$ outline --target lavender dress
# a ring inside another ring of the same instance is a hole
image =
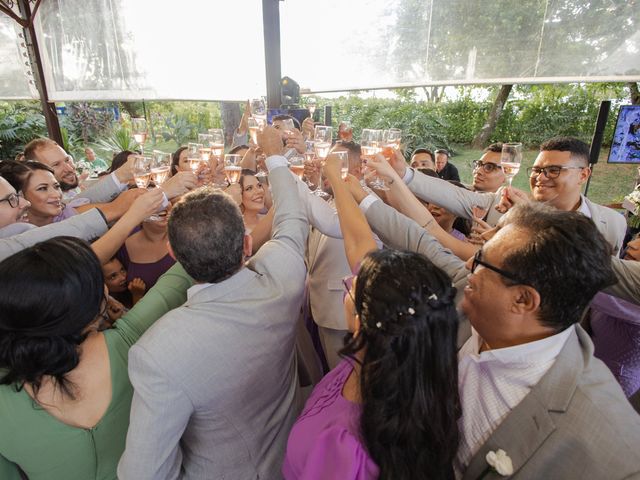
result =
[[[640,306],[603,293],[598,293],[591,304],[590,322],[595,349],[594,356],[600,359],[607,365],[621,385],[628,398],[640,389]]]
[[[378,467],[369,456],[359,438],[359,419],[361,411],[359,404],[348,401],[341,394],[343,387],[353,368],[351,360],[343,360],[319,382],[313,391],[301,415],[294,425],[289,436],[283,468],[284,479],[322,480],[329,479],[352,480],[369,480],[378,478]]]

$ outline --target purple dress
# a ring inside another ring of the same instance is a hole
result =
[[[640,389],[640,306],[603,293],[598,293],[591,304],[590,322],[592,331],[592,337],[595,347],[594,356],[600,359],[607,365],[622,387],[628,398]]]
[[[136,278],[141,278],[144,282],[147,291],[154,286],[160,276],[166,272],[169,268],[175,264],[175,260],[168,254],[156,262],[150,263],[138,263],[131,261],[125,243],[116,254],[116,255],[127,271],[127,283]]]
[[[359,437],[359,420],[361,412],[360,405],[346,400],[341,394],[343,387],[353,368],[351,361],[346,359],[341,362],[320,381],[313,391],[301,415],[294,425],[289,436],[283,468],[284,479],[322,480],[329,479],[352,480],[369,480],[378,478],[379,471],[377,466],[369,456]]]

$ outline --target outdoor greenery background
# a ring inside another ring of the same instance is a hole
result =
[[[420,89],[394,90],[393,98],[376,98],[366,92],[354,92],[338,98],[317,98],[316,120],[322,120],[322,107],[330,104],[333,108],[332,118],[335,129],[340,121],[349,119],[354,129],[354,139],[358,139],[362,128],[401,128],[408,153],[418,146],[449,148],[453,153],[452,162],[459,168],[463,182],[471,180],[471,161],[480,157],[482,151],[470,149],[469,145],[486,120],[498,87],[457,87],[449,95],[433,95],[433,89],[425,91],[431,101],[421,100]],[[610,99],[613,103],[604,137],[605,147],[611,143],[619,105],[630,103],[628,90],[623,83],[596,83],[592,84],[537,85],[519,85],[514,88],[489,141],[520,141],[526,145],[522,171],[533,163],[540,143],[556,135],[571,135],[590,142],[601,100]],[[130,137],[130,115],[145,115],[150,125],[150,139],[145,147],[171,151],[197,137],[197,133],[223,126],[220,105],[214,102],[138,102],[118,105],[122,117],[117,122],[113,120],[112,104],[67,103],[65,115],[60,117],[67,149],[77,158],[82,158],[84,145],[93,147],[100,156],[108,161]],[[38,102],[0,102],[0,158],[14,158],[31,139],[46,135],[46,127]],[[633,188],[637,170],[633,165],[606,165],[608,150],[603,148],[600,161],[595,167],[589,195],[594,201],[605,204],[618,201]],[[528,191],[526,174],[519,173],[513,184]]]

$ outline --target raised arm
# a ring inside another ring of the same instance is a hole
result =
[[[388,178],[390,190],[386,193],[389,204],[424,228],[445,247],[449,249],[462,260],[466,260],[474,255],[479,246],[455,238],[441,227],[428,210],[415,196],[383,156],[379,154],[368,162],[368,167],[375,169],[378,174]]]
[[[93,243],[92,248],[102,264],[108,262],[122,245],[135,227],[141,223],[146,218],[159,210],[163,201],[163,192],[159,189],[154,189],[144,193],[135,200],[129,209],[115,224],[107,233]]]
[[[0,261],[18,252],[39,242],[44,241],[59,236],[71,236],[83,239],[89,241],[102,235],[107,231],[107,224],[103,215],[98,209],[93,209],[87,212],[77,215],[65,220],[45,226],[34,228],[23,233],[6,238],[0,239]]]
[[[305,251],[308,232],[308,222],[302,206],[299,201],[295,178],[288,169],[286,158],[281,155],[282,147],[282,142],[280,134],[277,130],[271,127],[267,127],[258,134],[259,144],[267,156],[266,164],[269,171],[269,182],[272,187],[274,216],[272,229],[273,233],[272,240],[276,240],[284,243],[303,258]]]
[[[339,221],[344,240],[344,245],[346,256],[352,271],[356,269],[364,256],[369,252],[377,249],[373,234],[365,217],[350,192],[349,188],[341,178],[341,164],[337,156],[332,154],[327,157],[324,172],[333,189],[335,204],[338,214]],[[357,181],[354,176],[351,181]]]

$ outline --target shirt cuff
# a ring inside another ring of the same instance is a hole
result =
[[[269,157],[268,157],[265,162],[267,168],[269,172],[275,168],[285,166],[285,168],[288,164],[287,160],[284,156],[280,155],[273,155]]]
[[[408,167],[406,170],[404,175],[402,179],[405,184],[407,184],[413,180],[414,174],[415,173],[413,169],[414,168]]]
[[[124,184],[120,182],[115,173],[116,172],[112,172],[110,176],[114,182],[121,192],[127,189],[128,185],[129,184]]]
[[[379,198],[371,194],[369,194],[360,202],[359,207],[364,214],[372,204],[379,200]]]

